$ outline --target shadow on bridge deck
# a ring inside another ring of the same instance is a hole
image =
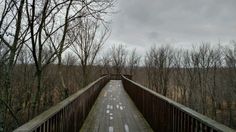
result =
[[[94,105],[91,110],[82,127],[80,131],[83,132],[99,132],[97,131],[104,132],[140,132],[152,132],[151,128],[142,115],[138,110],[133,102],[124,89],[121,80],[110,80],[112,81],[108,82],[99,95]]]

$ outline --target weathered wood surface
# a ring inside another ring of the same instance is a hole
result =
[[[103,89],[99,95],[99,96],[96,101],[82,127],[80,131],[83,132],[152,132],[152,130],[149,125],[138,110],[124,89],[121,81],[119,80],[111,80]]]

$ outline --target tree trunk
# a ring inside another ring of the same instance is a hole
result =
[[[87,78],[88,80],[87,71],[87,66],[82,66],[82,72],[83,80],[82,85],[84,88],[87,84],[88,82]]]
[[[58,68],[59,78],[60,83],[58,83],[62,85],[57,87],[61,88],[60,89],[61,97],[62,100],[68,97],[69,96],[68,89],[65,84],[64,78],[62,73],[62,69],[61,60],[58,64]]]
[[[35,95],[33,99],[32,108],[32,117],[36,116],[39,111],[40,105],[41,90],[41,86],[42,76],[42,71],[37,71],[36,75],[37,77],[37,87]]]
[[[231,101],[228,101],[227,104],[228,108],[229,120],[229,127],[232,127],[233,125],[233,116],[232,105]]]

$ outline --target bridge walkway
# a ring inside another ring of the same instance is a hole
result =
[[[123,85],[121,80],[110,80],[102,90],[97,99],[91,110],[82,127],[80,131],[83,132],[152,132],[151,128],[140,112],[138,110],[135,105],[132,101],[131,99],[124,89]]]

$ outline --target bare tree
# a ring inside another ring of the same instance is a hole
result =
[[[129,72],[127,72],[131,75],[134,75],[136,70],[137,70],[137,68],[139,64],[141,57],[137,55],[136,49],[133,49],[129,57],[128,56],[128,60],[127,64]]]
[[[108,36],[108,30],[106,27],[105,30],[101,31],[103,29],[100,29],[99,21],[98,20],[84,19],[78,19],[79,22],[80,20],[80,25],[79,25],[71,30],[69,34],[70,42],[72,44],[72,48],[71,49],[77,56],[79,60],[82,67],[83,85],[84,86],[86,86],[88,82],[89,76],[89,71],[90,73],[89,66],[90,66],[94,64],[94,61],[98,53],[101,49],[104,43]]]
[[[1,116],[4,121],[3,126],[4,131],[8,130],[4,128],[11,128],[6,125],[7,116],[10,115],[16,119],[14,110],[12,107],[13,103],[13,90],[16,90],[12,84],[14,77],[12,74],[16,63],[21,64],[26,63],[27,59],[24,58],[26,51],[22,50],[26,45],[30,53],[30,57],[32,57],[30,64],[34,64],[35,68],[36,88],[32,87],[29,93],[36,93],[32,97],[32,116],[36,115],[40,108],[40,104],[44,103],[40,100],[42,93],[48,91],[42,88],[44,71],[48,65],[52,63],[56,60],[58,60],[58,68],[60,73],[63,52],[71,45],[68,42],[68,31],[74,27],[79,25],[81,23],[75,23],[74,21],[79,18],[90,17],[100,21],[105,25],[106,21],[104,16],[109,12],[113,6],[113,0],[99,1],[84,1],[66,0],[68,1],[60,0],[47,0],[43,1],[31,0],[2,0],[0,2],[1,6],[0,11],[0,59],[1,85],[1,94],[0,98],[1,102],[1,111],[4,109],[1,113]],[[65,87],[62,79],[63,88]],[[63,97],[69,96],[67,94]],[[19,124],[16,120],[16,124]]]
[[[233,124],[233,116],[232,103],[235,98],[236,87],[236,83],[235,79],[236,75],[236,45],[234,42],[233,48],[227,47],[226,46],[224,53],[225,51],[225,58],[224,58],[226,65],[227,71],[226,78],[227,76],[226,83],[226,90],[223,91],[224,95],[224,98],[227,102],[227,108],[229,116],[229,125],[232,126]]]
[[[159,82],[155,81],[156,66],[154,64],[154,60],[153,60],[155,53],[155,51],[152,47],[147,53],[146,51],[145,62],[145,70],[147,74],[148,88],[149,86],[152,90],[157,91],[158,83]]]
[[[196,74],[198,82],[198,86],[200,93],[200,102],[201,100],[199,107],[200,105],[200,112],[204,114],[208,113],[207,112],[207,93],[209,88],[207,84],[208,84],[209,80],[208,79],[210,76],[210,70],[212,66],[213,55],[213,51],[210,46],[209,44],[203,43],[196,52],[195,54],[195,58],[194,58],[196,63],[195,65],[197,69],[196,68],[197,72]]]
[[[149,67],[153,70],[151,71],[151,76],[154,83],[153,84],[156,89],[156,91],[164,95],[165,97],[167,94],[170,77],[171,68],[173,64],[173,50],[168,46],[164,46],[166,47],[158,47],[160,48],[153,47],[148,51],[147,56],[148,59],[146,63],[152,66]]]
[[[211,110],[209,115],[214,119],[217,119],[217,107],[220,101],[221,96],[220,87],[220,83],[216,83],[219,82],[220,82],[221,78],[220,78],[219,74],[221,71],[222,70],[223,58],[222,46],[219,44],[217,48],[212,49],[212,54],[209,61],[210,61],[210,68],[208,80],[207,85],[207,93],[209,96],[211,100]]]
[[[112,65],[115,70],[116,74],[121,74],[123,69],[124,69],[126,63],[127,53],[126,49],[125,49],[124,45],[120,44],[117,46],[114,45],[111,49],[112,53],[111,52],[112,56]]]
[[[5,49],[4,53],[2,55],[2,59],[4,59],[5,63],[4,74],[4,86],[3,91],[4,91],[0,98],[2,103],[4,107],[3,118],[4,122],[4,126],[3,130],[6,131],[8,127],[6,123],[8,111],[12,111],[12,84],[11,86],[12,78],[12,74],[19,51],[22,47],[25,36],[26,36],[25,31],[26,29],[22,28],[22,20],[23,10],[25,2],[25,0],[16,1],[12,0],[4,0],[6,1],[1,1],[1,5],[3,5],[1,9],[0,28],[0,45],[4,45]],[[18,125],[19,123],[14,114],[14,112],[10,112],[10,116],[11,114],[14,119],[16,119],[16,124]]]
[[[68,66],[72,66],[76,65],[77,61],[76,56],[75,57],[72,53],[68,52],[63,59],[62,63],[63,61],[63,65]]]
[[[40,106],[39,101],[41,95],[42,79],[44,69],[51,63],[57,59],[58,59],[58,65],[59,73],[60,75],[61,59],[62,53],[68,48],[70,44],[66,40],[67,34],[70,29],[73,29],[81,23],[75,20],[91,15],[96,18],[100,15],[99,11],[104,11],[112,5],[112,1],[107,1],[103,2],[99,3],[95,1],[76,1],[72,0],[66,1],[53,1],[55,0],[39,1],[33,0],[31,1],[27,1],[26,8],[27,19],[30,31],[30,38],[29,36],[30,41],[28,47],[32,54],[35,65],[36,71],[35,75],[37,79],[37,89],[36,94],[33,98],[33,105],[32,103],[33,111],[33,115],[38,111]],[[63,88],[66,92],[66,87],[63,79],[61,74],[60,76]],[[63,96],[64,98],[68,96],[65,91]],[[104,5],[97,6],[97,9],[93,6],[101,4],[102,3]],[[62,13],[63,9],[65,12],[65,14]],[[57,20],[62,20],[63,22],[59,21]],[[105,5],[104,3],[109,3]],[[64,22],[62,19],[64,18]]]
[[[113,0],[101,1],[79,1],[70,0],[67,6],[66,6],[64,18],[64,26],[62,30],[62,34],[59,40],[61,40],[57,43],[59,44],[59,49],[55,51],[57,51],[58,67],[58,71],[61,84],[62,88],[60,88],[61,93],[62,95],[62,99],[68,97],[68,93],[65,91],[68,91],[68,89],[65,85],[64,79],[61,72],[61,65],[62,55],[65,50],[70,47],[71,42],[68,42],[68,32],[75,27],[77,27],[81,25],[80,21],[74,21],[77,19],[83,18],[87,18],[91,17],[104,23],[105,23],[105,21],[103,17],[103,15],[109,13],[109,10],[112,8],[113,4]],[[70,21],[73,20],[73,22]]]
[[[55,23],[55,16],[58,12],[54,12],[54,14],[50,14],[50,9],[54,6],[52,2],[50,1],[45,1],[39,2],[35,0],[31,1],[27,1],[26,8],[27,15],[27,19],[30,30],[30,41],[28,45],[28,47],[30,50],[33,57],[33,60],[35,65],[36,71],[35,75],[37,79],[37,89],[34,96],[33,95],[32,108],[32,116],[34,116],[39,112],[40,104],[40,99],[42,92],[42,76],[43,71],[47,65],[54,61],[56,52],[54,50],[52,44],[54,44],[55,40],[52,40],[52,35],[58,28],[54,29]]]
[[[111,64],[112,60],[111,62],[111,57],[109,53],[107,53],[103,55],[101,60],[102,70],[102,74],[110,74],[111,70]]]
[[[174,86],[174,92],[172,92],[175,100],[182,103],[182,104],[187,105],[188,83],[187,68],[190,68],[186,65],[187,61],[184,60],[184,54],[188,54],[182,51],[184,50],[179,50],[175,52],[173,64],[173,77],[172,75]],[[179,96],[180,94],[180,98]]]

